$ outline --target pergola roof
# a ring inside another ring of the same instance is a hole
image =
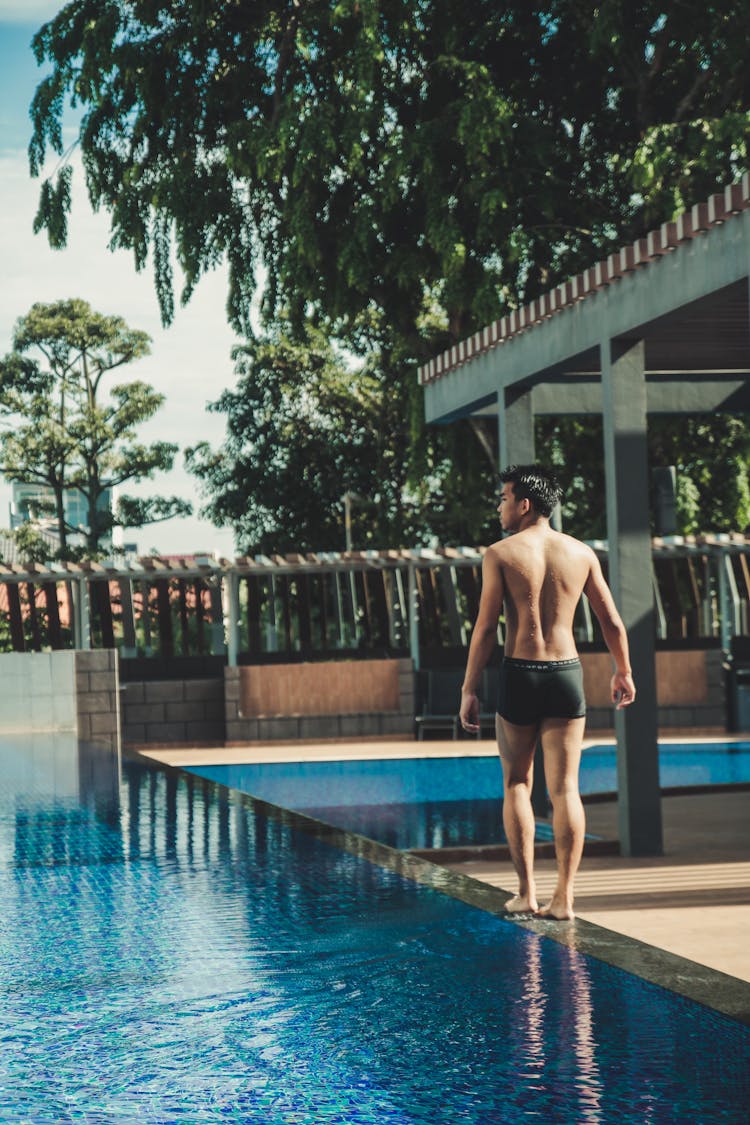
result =
[[[131,580],[151,582],[166,579],[220,578],[234,573],[239,577],[285,576],[376,569],[380,570],[411,566],[426,568],[480,566],[486,549],[484,546],[453,547],[306,553],[302,554],[242,556],[231,560],[200,556],[145,557],[129,563],[65,562],[50,564],[0,564],[0,584],[65,582],[74,580],[103,581]],[[652,552],[655,557],[682,557],[699,554],[750,554],[750,535],[739,533],[726,534],[703,534],[652,539]],[[606,540],[592,540],[589,544],[599,555],[606,556],[608,549]]]
[[[750,174],[741,180],[539,298],[472,335],[420,368],[419,379],[424,388],[427,422],[444,422],[471,414],[496,412],[499,390],[534,385],[534,413],[583,413],[601,410],[600,347],[603,339],[615,341],[644,340],[649,412],[683,412],[750,409],[750,326],[748,286],[750,267]]]

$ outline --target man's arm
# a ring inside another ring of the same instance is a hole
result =
[[[480,729],[479,716],[479,701],[476,693],[481,675],[496,646],[498,622],[503,603],[504,589],[500,562],[495,549],[490,547],[484,555],[482,570],[482,589],[479,608],[471,639],[464,681],[462,688],[459,718],[463,728],[471,733],[478,733]]]
[[[592,561],[590,573],[583,590],[599,622],[605,642],[615,663],[615,671],[611,681],[611,701],[620,709],[634,702],[636,692],[630,665],[628,641],[624,625],[615,605],[611,592],[604,579],[599,561],[592,551]]]

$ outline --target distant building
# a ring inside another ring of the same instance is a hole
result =
[[[27,522],[33,523],[46,538],[52,536],[55,542],[59,541],[57,523],[54,511],[54,493],[51,487],[35,483],[14,482],[10,483],[12,492],[9,519],[10,530],[14,530]],[[69,533],[69,543],[79,545],[84,541],[88,519],[88,503],[83,493],[78,489],[70,488],[64,492],[64,512],[66,521],[71,529]],[[102,548],[120,552],[128,548],[129,553],[136,554],[136,545],[130,542],[126,548],[123,542],[123,529],[116,527],[101,539]],[[99,498],[97,509],[111,514],[116,498],[116,489],[106,489]]]

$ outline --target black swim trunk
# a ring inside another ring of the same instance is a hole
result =
[[[532,725],[546,718],[571,719],[586,716],[586,707],[583,689],[583,678],[581,662],[577,658],[558,661],[539,661],[505,658],[501,666],[497,713],[508,722],[518,725]]]

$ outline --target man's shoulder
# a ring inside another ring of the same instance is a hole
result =
[[[510,558],[513,552],[512,538],[501,539],[487,546],[484,556],[485,561],[499,563]]]
[[[556,531],[552,533],[559,538],[567,549],[574,553],[591,558],[595,558],[595,553],[591,547],[580,539],[565,533]]]

